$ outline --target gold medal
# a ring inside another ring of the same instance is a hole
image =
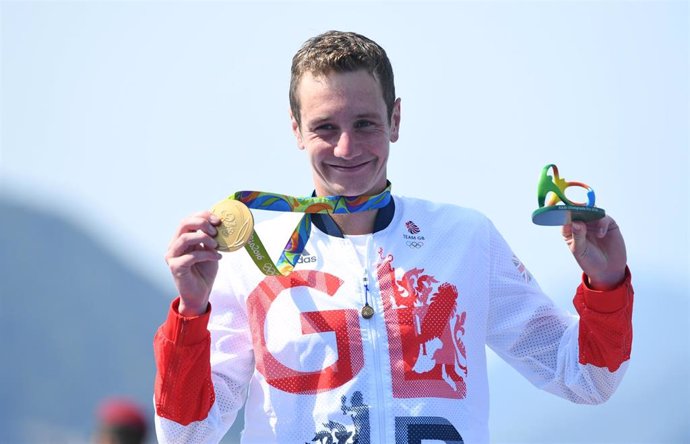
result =
[[[221,219],[221,224],[216,227],[218,232],[214,239],[218,242],[217,250],[231,252],[242,248],[248,241],[252,235],[254,223],[252,214],[246,205],[239,201],[230,199],[226,199],[218,203],[210,211]]]

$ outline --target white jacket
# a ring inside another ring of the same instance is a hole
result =
[[[485,348],[486,344],[538,387],[578,403],[599,403],[610,397],[622,378],[630,352],[632,291],[629,278],[623,286],[604,296],[581,285],[575,302],[581,315],[595,320],[582,337],[579,319],[556,308],[486,217],[464,208],[395,196],[393,208],[381,212],[375,234],[343,238],[315,225],[295,271],[287,277],[267,277],[260,273],[245,251],[230,253],[223,258],[212,296],[209,316],[211,379],[215,397],[205,418],[184,426],[176,422],[176,414],[165,413],[163,404],[177,402],[169,397],[161,403],[167,382],[157,382],[156,428],[160,442],[218,442],[235,420],[237,410],[246,402],[243,443],[419,443],[424,439],[450,443],[488,443],[489,398]],[[284,215],[260,225],[257,230],[274,260],[278,257],[299,215]],[[197,356],[180,343],[160,330],[156,340],[182,356]],[[178,376],[170,368],[170,352],[158,352],[159,372],[173,382]],[[359,313],[366,301],[374,308],[375,315],[367,320]],[[185,379],[186,386],[197,384],[195,376]],[[205,321],[185,324],[205,329]]]

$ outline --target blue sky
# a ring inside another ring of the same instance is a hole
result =
[[[139,272],[173,291],[162,256],[179,220],[243,188],[301,195],[312,191],[307,159],[297,148],[289,127],[287,93],[291,57],[305,39],[328,29],[354,30],[374,38],[386,48],[395,70],[397,94],[403,99],[400,139],[392,148],[389,170],[394,192],[477,208],[491,218],[546,291],[567,307],[580,274],[557,229],[534,226],[529,218],[536,205],[536,183],[542,166],[556,162],[564,178],[589,183],[597,192],[597,203],[618,221],[627,241],[631,270],[645,288],[671,287],[679,296],[671,310],[681,336],[680,353],[687,369],[688,354],[689,140],[688,2],[567,1],[359,2],[113,2],[5,1],[0,6],[2,25],[2,100],[0,160],[0,193],[64,214],[98,237]],[[638,299],[661,302],[663,295],[638,293]]]

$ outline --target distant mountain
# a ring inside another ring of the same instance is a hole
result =
[[[163,321],[171,295],[134,271],[79,227],[59,216],[28,207],[0,195],[0,337],[2,341],[2,360],[0,367],[0,443],[83,442],[91,437],[95,427],[94,412],[99,402],[108,395],[124,395],[133,398],[152,413],[152,391],[155,372],[151,341],[157,326]],[[132,246],[132,254],[137,254],[136,246]]]

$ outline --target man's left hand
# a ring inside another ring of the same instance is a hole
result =
[[[589,279],[589,287],[596,290],[608,290],[614,288],[624,280],[627,261],[627,257],[625,243],[619,228],[615,221],[609,215],[604,218],[590,222],[575,221],[562,227],[562,234],[577,262]]]

